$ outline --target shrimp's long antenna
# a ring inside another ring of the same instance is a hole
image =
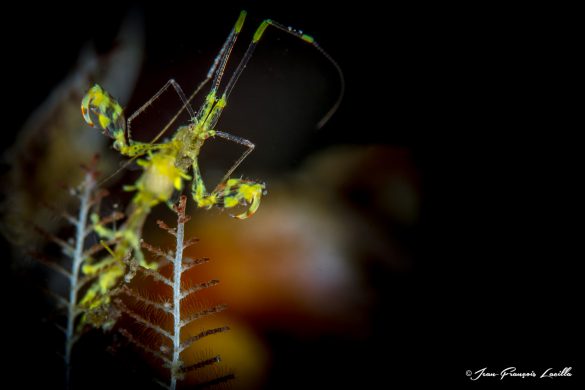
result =
[[[229,57],[244,23],[246,15],[246,11],[241,11],[237,21],[227,38],[207,73],[206,77],[189,97],[187,101],[175,115],[151,142],[152,143],[156,142],[168,129],[173,122],[181,115],[184,109],[212,78],[214,75],[212,91],[216,91],[221,81]]]
[[[277,22],[270,19],[266,19],[260,24],[255,33],[252,40],[245,53],[229,81],[225,89],[223,96],[227,99],[231,93],[235,85],[248,63],[258,43],[268,26],[272,26],[278,29],[296,37],[310,44],[318,50],[334,67],[339,75],[340,83],[340,91],[337,100],[333,105],[317,124],[319,130],[331,117],[337,110],[341,103],[345,92],[345,79],[341,68],[337,62],[315,41],[313,37],[291,27],[287,27]]]
[[[317,124],[317,130],[323,127],[335,113],[338,109],[343,99],[345,92],[345,80],[343,72],[341,68],[337,62],[320,46],[313,40],[312,44],[316,49],[320,51],[323,56],[330,61],[336,70],[338,74],[340,82],[340,88],[339,92],[338,97],[333,105],[325,115],[321,118]]]
[[[247,14],[246,11],[241,11],[237,21],[233,28],[220,53],[219,66],[217,69],[212,85],[212,91],[215,92],[218,90],[230,56],[239,34],[242,28]]]
[[[165,126],[149,143],[151,145],[158,141],[167,131],[189,105],[196,95],[200,93],[204,86],[214,77],[212,91],[218,88],[228,60],[238,35],[242,28],[246,16],[246,12],[242,10],[236,23],[221,48],[208,71],[204,80],[202,80],[194,91],[173,117],[169,120]],[[127,168],[135,159],[144,155],[146,153],[142,153],[134,156],[125,162],[122,166],[99,183],[100,186],[109,181],[123,170]]]

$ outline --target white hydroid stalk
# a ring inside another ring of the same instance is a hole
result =
[[[119,331],[139,348],[162,360],[164,366],[170,368],[170,376],[164,380],[154,380],[165,389],[176,390],[179,381],[183,381],[187,374],[202,370],[211,365],[218,364],[221,360],[219,355],[185,366],[181,358],[181,354],[202,338],[222,333],[229,330],[228,325],[204,330],[181,341],[181,331],[189,324],[203,317],[215,314],[225,309],[226,305],[219,305],[189,312],[189,305],[184,305],[187,311],[182,319],[181,301],[202,290],[219,284],[218,280],[211,280],[200,283],[190,283],[184,286],[182,282],[182,274],[196,265],[206,263],[209,259],[205,258],[197,259],[188,259],[183,257],[185,249],[197,241],[190,239],[185,239],[185,225],[191,218],[185,213],[187,197],[183,195],[173,209],[177,216],[177,222],[175,227],[169,226],[161,220],[156,221],[159,227],[175,237],[175,246],[174,251],[166,251],[142,241],[142,247],[157,258],[163,258],[173,264],[173,271],[169,277],[164,276],[157,270],[149,270],[144,274],[153,278],[156,282],[165,284],[173,289],[172,298],[167,301],[159,301],[144,297],[127,287],[122,287],[120,291],[135,301],[161,312],[169,314],[173,317],[171,326],[167,329],[163,329],[160,324],[138,313],[118,298],[114,301],[120,311],[132,318],[143,327],[150,329],[170,341],[170,345],[165,341],[163,345],[151,347],[146,340],[133,336],[131,332],[125,329]],[[207,381],[199,381],[195,384],[199,387],[226,382],[233,379],[234,375],[230,373]]]
[[[181,298],[181,283],[184,237],[184,225],[185,221],[183,208],[182,215],[179,211],[176,235],[176,248],[173,269],[174,267],[173,277],[173,353],[171,369],[171,379],[170,390],[176,390],[177,375],[182,365],[180,358],[181,346]],[[184,206],[184,203],[178,207]]]
[[[88,172],[82,185],[82,192],[80,195],[80,204],[78,216],[76,223],[75,248],[72,257],[72,264],[69,285],[69,295],[67,319],[65,355],[66,383],[68,389],[70,385],[71,363],[71,355],[73,346],[76,340],[75,326],[75,322],[77,311],[77,291],[80,269],[83,262],[83,258],[84,246],[88,216],[91,207],[90,200],[95,184],[95,179],[92,172]]]

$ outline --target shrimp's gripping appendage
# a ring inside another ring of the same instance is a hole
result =
[[[266,194],[265,185],[251,181],[240,179],[230,179],[224,184],[219,186],[217,190],[208,195],[206,195],[201,187],[194,186],[193,197],[199,208],[211,209],[214,206],[225,209],[232,208],[238,206],[249,206],[246,212],[236,215],[229,214],[233,217],[239,219],[246,219],[253,215],[259,208],[262,195]]]
[[[247,211],[237,215],[232,215],[232,217],[239,219],[245,219],[250,217],[256,212],[260,205],[261,198],[266,192],[264,184],[254,182],[241,179],[228,179],[224,188],[220,190],[223,201],[223,207],[227,208],[234,207],[238,205],[250,205]]]
[[[125,138],[125,121],[122,108],[118,102],[113,98],[100,85],[96,84],[86,93],[81,104],[81,109],[84,120],[92,127],[97,127],[92,119],[91,112],[97,117],[99,126],[103,129],[104,134],[115,140],[114,147],[118,150],[127,146]]]
[[[131,157],[143,154],[157,146],[146,143],[129,140],[127,142],[125,134],[126,130],[125,119],[121,105],[106,91],[100,85],[95,84],[86,94],[82,100],[81,107],[81,111],[84,119],[91,127],[97,127],[92,118],[92,113],[96,116],[99,127],[103,130],[103,133],[114,140],[113,147],[123,155]]]

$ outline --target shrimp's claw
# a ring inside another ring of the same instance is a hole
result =
[[[243,213],[236,215],[231,215],[232,217],[243,220],[248,218],[255,214],[255,213],[258,209],[260,205],[261,198],[262,196],[265,192],[262,187],[262,189],[261,189],[257,191],[255,190],[251,196],[251,200],[247,203],[250,203],[250,207]]]
[[[256,213],[260,205],[262,195],[266,194],[265,184],[242,179],[229,179],[224,186],[219,189],[217,193],[217,199],[219,199],[218,206],[224,208],[231,208],[239,205],[242,206],[249,206],[245,212],[235,215],[230,214],[230,216],[239,219],[247,219]]]
[[[91,127],[96,127],[91,115],[92,112],[97,118],[99,126],[107,136],[116,140],[120,140],[125,143],[124,137],[125,129],[125,121],[122,108],[118,102],[107,92],[100,86],[100,85],[96,84],[91,87],[83,98],[81,104],[81,111],[84,119]]]

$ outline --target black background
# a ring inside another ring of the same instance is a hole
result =
[[[389,388],[400,382],[471,383],[464,375],[466,369],[518,367],[527,370],[573,367],[572,383],[580,376],[577,358],[580,341],[578,283],[582,280],[576,266],[583,259],[572,250],[577,238],[579,219],[572,189],[582,176],[573,174],[579,160],[575,133],[582,128],[581,122],[571,122],[578,91],[571,73],[577,47],[572,45],[577,29],[568,10],[478,6],[468,7],[416,5],[383,9],[371,2],[331,5],[295,2],[273,4],[216,2],[205,5],[169,3],[144,6],[150,59],[167,49],[165,42],[180,34],[200,35],[219,22],[228,27],[242,7],[258,20],[265,17],[298,24],[315,36],[343,68],[347,82],[346,97],[338,113],[307,149],[338,143],[378,143],[407,146],[413,150],[424,184],[422,220],[416,241],[414,273],[388,282],[388,296],[408,290],[392,319],[379,314],[378,338],[345,351],[343,346],[331,345],[331,355],[348,352],[356,363],[348,372],[331,365],[326,357],[308,356],[306,367],[302,361],[290,362],[294,369],[276,371],[275,375],[295,375],[294,384],[337,386],[345,383],[360,388]],[[3,27],[3,92],[2,139],[8,146],[28,114],[71,69],[82,46],[88,39],[106,47],[127,9],[127,4],[77,3],[74,7],[31,3],[3,11]],[[12,296],[11,277],[3,278],[5,310],[3,320],[12,333],[5,333],[9,347],[4,353],[14,357],[8,372],[41,384],[45,366],[17,336],[31,330],[26,315],[16,315],[19,298]],[[3,261],[3,275],[10,275],[10,266]],[[214,36],[212,49],[222,42]],[[384,359],[375,355],[383,349]]]

